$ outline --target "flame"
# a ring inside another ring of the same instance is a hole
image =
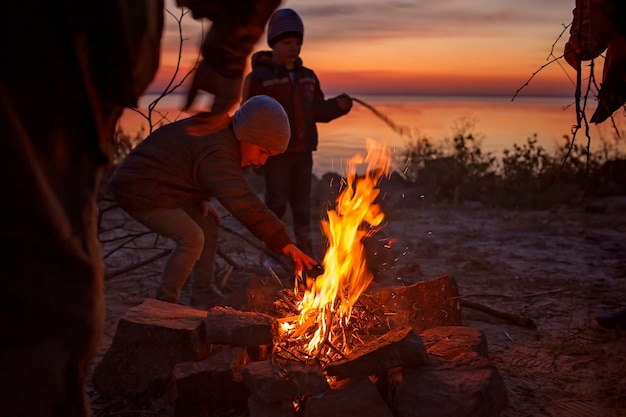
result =
[[[299,336],[312,326],[316,326],[314,333],[305,349],[308,354],[318,352],[325,340],[332,341],[334,337],[332,324],[338,321],[343,325],[349,321],[353,307],[359,297],[367,288],[373,278],[372,272],[367,268],[365,251],[362,241],[374,227],[379,226],[385,217],[379,205],[374,203],[380,192],[376,186],[382,175],[388,175],[392,156],[385,146],[368,138],[366,158],[357,155],[349,160],[347,165],[348,173],[346,187],[337,198],[335,209],[327,212],[329,219],[322,221],[322,229],[330,244],[323,259],[324,273],[316,279],[304,293],[299,306],[300,315],[298,321],[299,328],[293,336]],[[357,178],[356,169],[358,164],[368,164],[364,177]]]

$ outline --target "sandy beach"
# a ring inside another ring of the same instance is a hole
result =
[[[626,407],[626,345],[624,332],[605,332],[592,328],[591,321],[595,315],[626,307],[626,197],[610,197],[588,202],[578,207],[566,207],[543,211],[510,211],[485,208],[476,203],[456,206],[423,203],[413,208],[389,212],[380,234],[381,238],[393,238],[394,242],[377,279],[377,285],[399,285],[449,274],[457,281],[460,295],[465,299],[505,313],[532,320],[536,328],[529,328],[471,308],[463,308],[463,325],[482,330],[487,338],[490,358],[506,381],[510,404],[502,417],[537,416],[577,417],[584,416],[606,417],[622,415]],[[100,356],[110,345],[118,321],[128,309],[153,296],[159,281],[163,258],[142,267],[124,272],[124,267],[152,256],[150,252],[112,250],[115,241],[104,241],[107,279],[105,283],[107,315],[106,327],[101,343]],[[261,268],[263,256],[258,249],[224,233],[220,246],[237,261]],[[110,227],[107,236],[128,234],[134,227],[122,213],[114,209],[104,213],[103,218]],[[235,272],[230,275],[223,289],[227,293],[236,292],[250,275]],[[110,403],[89,389],[95,417],[110,409]],[[150,405],[129,404],[134,416],[161,415]],[[168,248],[169,242],[149,236],[156,253]],[[217,275],[226,273],[223,259]]]

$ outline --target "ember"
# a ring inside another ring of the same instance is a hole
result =
[[[372,140],[367,140],[367,156],[356,155],[348,163],[348,173],[346,187],[337,199],[335,209],[328,211],[328,219],[322,222],[322,229],[330,244],[323,259],[324,273],[313,281],[307,283],[307,287],[298,305],[299,315],[281,319],[284,338],[292,343],[304,346],[303,350],[311,357],[323,358],[325,356],[350,353],[352,341],[358,340],[354,332],[349,331],[348,324],[353,314],[353,309],[362,294],[373,279],[373,273],[367,268],[365,252],[362,239],[367,236],[374,233],[385,217],[379,205],[375,203],[380,191],[376,186],[383,175],[389,175],[391,156],[386,147]],[[364,177],[357,177],[357,167],[361,164],[368,164]],[[293,293],[299,296],[297,286]]]

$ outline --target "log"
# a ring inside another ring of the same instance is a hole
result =
[[[533,329],[537,328],[535,324],[532,319],[525,317],[515,315],[497,310],[479,303],[478,303],[464,299],[461,299],[461,306],[465,307],[485,313],[512,323],[526,328]]]
[[[385,287],[374,294],[378,304],[384,309],[385,315],[390,324],[390,328],[400,328],[410,324],[414,331],[418,334],[429,328],[441,326],[447,326],[461,325],[461,306],[458,299],[459,294],[456,282],[451,276],[444,275],[428,281],[420,281],[408,286],[401,286]]]

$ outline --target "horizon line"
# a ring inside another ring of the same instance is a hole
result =
[[[497,98],[508,97],[513,101],[518,98],[572,98],[574,94],[535,94],[529,95],[521,94],[515,95],[515,92],[507,94],[497,92],[485,93],[465,93],[461,92],[457,93],[435,93],[413,92],[395,92],[391,91],[387,92],[373,91],[354,91],[351,95],[384,96],[413,97],[457,97],[462,98],[466,97],[487,98]],[[141,96],[163,94],[162,90],[156,89],[144,92]],[[166,95],[186,95],[187,91],[172,91]],[[340,92],[325,92],[325,96],[332,96],[336,94],[340,94]],[[206,95],[211,95],[203,91],[199,91],[199,94]]]

